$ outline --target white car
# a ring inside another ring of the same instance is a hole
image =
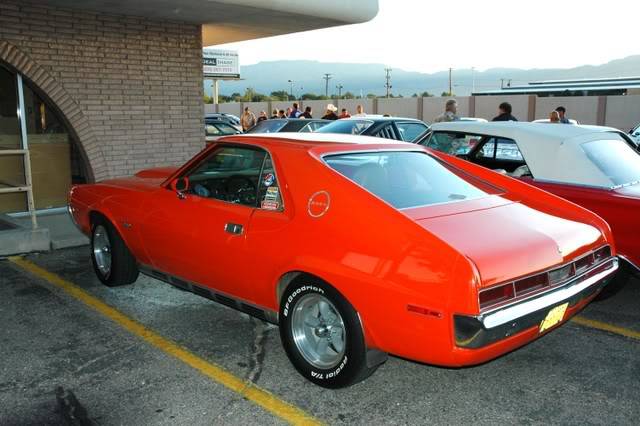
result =
[[[634,139],[635,142],[639,149],[640,147],[640,123],[638,123],[629,133],[632,139]]]

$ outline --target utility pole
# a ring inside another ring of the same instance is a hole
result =
[[[325,73],[323,77],[323,78],[325,81],[325,97],[328,97],[328,90],[329,80],[332,78],[332,74],[328,73]]]
[[[451,96],[452,96],[452,69],[450,66],[449,71],[449,88],[448,95]]]
[[[290,98],[295,99],[293,96],[293,87],[294,81],[290,79],[288,81],[290,84]]]
[[[471,68],[472,78],[472,89],[471,93],[473,94],[475,91],[475,67],[473,67]]]
[[[344,86],[342,84],[338,84],[336,87],[338,90],[338,98],[341,99],[341,93]]]
[[[512,79],[508,79],[507,86],[507,87],[511,87],[511,83]]]
[[[386,94],[386,98],[389,98],[390,94],[390,89],[392,88],[391,81],[391,74],[390,74],[392,70],[391,68],[385,68],[385,76],[386,84],[385,82]]]
[[[502,78],[500,79],[501,81],[501,89],[504,89],[504,80],[506,79]]]

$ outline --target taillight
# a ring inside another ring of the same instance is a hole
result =
[[[552,286],[558,284],[575,275],[575,271],[573,263],[572,263],[563,267],[553,270],[548,273],[550,285]]]
[[[514,285],[515,287],[516,296],[520,296],[540,289],[544,287],[548,286],[548,277],[546,273],[544,274],[540,274],[526,278],[516,281]]]
[[[513,283],[502,285],[481,291],[479,296],[480,308],[483,309],[487,307],[496,305],[504,302],[514,298],[515,294]]]

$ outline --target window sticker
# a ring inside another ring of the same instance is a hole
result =
[[[268,187],[272,185],[275,181],[275,175],[272,173],[267,173],[263,175],[263,179],[264,185]]]
[[[273,186],[267,188],[264,198],[265,201],[276,201],[278,200],[279,192],[279,188],[275,186]]]
[[[261,208],[267,210],[278,210],[279,208],[279,203],[276,201],[265,200],[261,202]]]

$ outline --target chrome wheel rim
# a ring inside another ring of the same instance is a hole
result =
[[[321,369],[329,369],[338,365],[345,353],[346,332],[343,320],[335,306],[324,296],[317,294],[308,294],[301,297],[292,314],[292,332],[295,345],[306,361],[315,367]]]
[[[93,239],[93,254],[97,268],[103,277],[107,277],[110,273],[112,261],[111,256],[111,246],[108,234],[106,228],[99,224],[94,230]]]

